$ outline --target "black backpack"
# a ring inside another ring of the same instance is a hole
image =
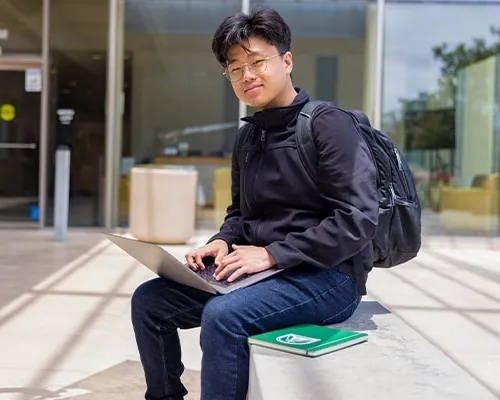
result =
[[[317,159],[317,154],[311,124],[316,108],[321,104],[325,104],[349,115],[355,123],[358,130],[368,145],[377,171],[377,184],[379,196],[379,212],[378,227],[372,242],[374,253],[374,267],[390,268],[405,262],[415,257],[421,246],[421,209],[412,175],[407,163],[398,150],[389,136],[372,127],[367,116],[361,111],[356,110],[351,111],[343,110],[332,103],[319,101],[310,101],[302,109],[297,120],[296,135],[298,152],[305,169],[315,182]]]

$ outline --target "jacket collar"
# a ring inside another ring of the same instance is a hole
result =
[[[262,110],[257,112],[252,116],[242,118],[243,121],[256,125],[260,129],[270,132],[281,131],[285,130],[290,124],[296,120],[298,114],[304,105],[309,101],[309,97],[305,90],[296,87],[297,94],[293,101],[290,105],[281,107],[275,107]]]

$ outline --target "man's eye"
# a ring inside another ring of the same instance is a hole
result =
[[[239,72],[241,69],[241,67],[236,67],[231,69],[230,68],[230,73],[232,73]]]
[[[264,59],[260,59],[258,60],[257,60],[253,62],[252,61],[252,65],[257,66],[261,65],[265,60]]]

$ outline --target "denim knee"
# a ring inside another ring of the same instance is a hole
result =
[[[229,326],[235,319],[235,313],[233,309],[229,305],[227,300],[222,296],[218,296],[209,301],[205,306],[203,310],[202,317],[202,326],[218,326],[216,325]]]
[[[132,296],[131,301],[131,316],[133,325],[134,325],[144,319],[148,314],[148,313],[155,308],[150,306],[150,304],[153,303],[152,297],[154,297],[155,288],[158,284],[155,278],[155,280],[146,281],[137,287]]]
[[[203,345],[205,340],[216,335],[231,335],[242,334],[242,327],[241,314],[230,305],[231,303],[226,296],[218,296],[209,301],[205,306],[202,314],[201,325],[201,331],[200,340]]]

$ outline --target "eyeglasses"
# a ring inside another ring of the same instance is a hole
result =
[[[285,53],[279,53],[269,57],[256,59],[240,65],[238,66],[230,66],[226,67],[223,74],[226,78],[232,82],[236,82],[242,79],[244,75],[245,65],[253,74],[258,75],[262,74],[266,71],[268,62],[267,61],[271,59],[284,54]]]

